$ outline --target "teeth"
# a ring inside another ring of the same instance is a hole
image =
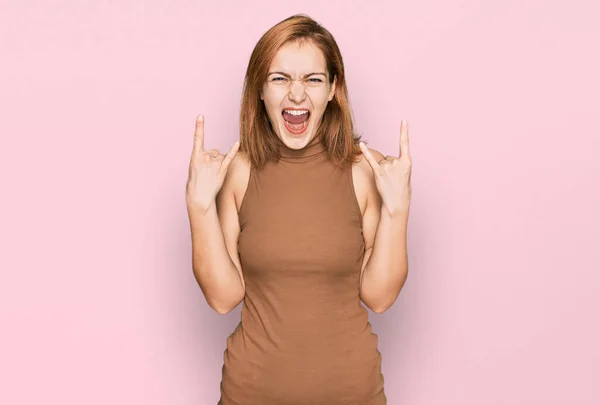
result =
[[[309,112],[306,110],[300,110],[302,111],[294,110],[283,110],[293,115],[301,115],[306,114]]]

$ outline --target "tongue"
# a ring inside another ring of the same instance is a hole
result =
[[[307,113],[299,115],[293,115],[284,111],[283,114],[283,118],[287,121],[294,124],[300,124],[306,121],[307,120],[310,113]]]

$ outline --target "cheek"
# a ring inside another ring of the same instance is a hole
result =
[[[276,103],[267,103],[265,99],[265,106],[267,113],[268,116],[271,121],[274,122],[278,119],[278,114],[280,114],[279,109],[279,105]]]
[[[324,90],[321,90],[309,93],[311,99],[314,105],[314,107],[320,109],[324,109],[329,101],[329,93],[327,90],[323,89]]]
[[[263,95],[263,101],[266,107],[270,109],[275,108],[276,108],[281,104],[282,100],[282,98],[272,92],[270,92]]]

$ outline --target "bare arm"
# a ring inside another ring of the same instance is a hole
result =
[[[239,262],[237,258],[237,251],[232,251],[232,241],[237,241],[236,229],[231,224],[237,220],[237,212],[234,200],[233,186],[238,164],[234,164],[238,142],[225,157],[215,150],[205,151],[204,146],[203,120],[199,120],[196,124],[195,141],[186,193],[186,200],[191,230],[192,244],[192,265],[194,275],[210,307],[220,314],[226,314],[238,305],[244,296],[245,288],[240,268],[234,263],[231,254],[235,253],[235,260]]]
[[[360,277],[360,292],[361,300],[374,312],[381,313],[390,308],[397,298],[406,281],[408,272],[407,250],[406,241],[408,214],[390,217],[382,206],[382,200],[371,176],[369,176],[368,186],[364,187],[368,190],[367,204],[363,219],[363,227],[366,250]],[[379,152],[373,149],[368,149],[379,162],[385,157]]]
[[[245,289],[241,272],[234,263],[229,253],[215,203],[207,210],[190,210],[190,219],[192,238],[192,263],[194,275],[209,305],[220,314],[226,314],[236,307],[243,298]],[[234,197],[224,196],[221,199],[224,206],[232,204],[226,201]]]

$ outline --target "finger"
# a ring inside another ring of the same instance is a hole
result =
[[[365,157],[365,158],[371,166],[375,173],[378,173],[380,166],[379,164],[375,159],[366,146],[363,142],[360,142],[359,145],[362,152]]]
[[[198,156],[202,152],[204,151],[204,119],[202,115],[199,115],[196,120],[196,124],[194,136],[194,141],[193,152],[194,156]]]
[[[211,149],[207,151],[204,152],[206,153],[210,155],[210,156],[214,158],[218,156],[219,156],[220,153],[219,150],[215,149]]]
[[[230,149],[221,163],[221,170],[226,171],[236,154],[239,148],[240,143],[239,141],[235,141],[233,145]]]
[[[399,157],[410,157],[410,153],[408,133],[408,124],[406,120],[403,120],[401,125],[400,144],[400,150]]]

